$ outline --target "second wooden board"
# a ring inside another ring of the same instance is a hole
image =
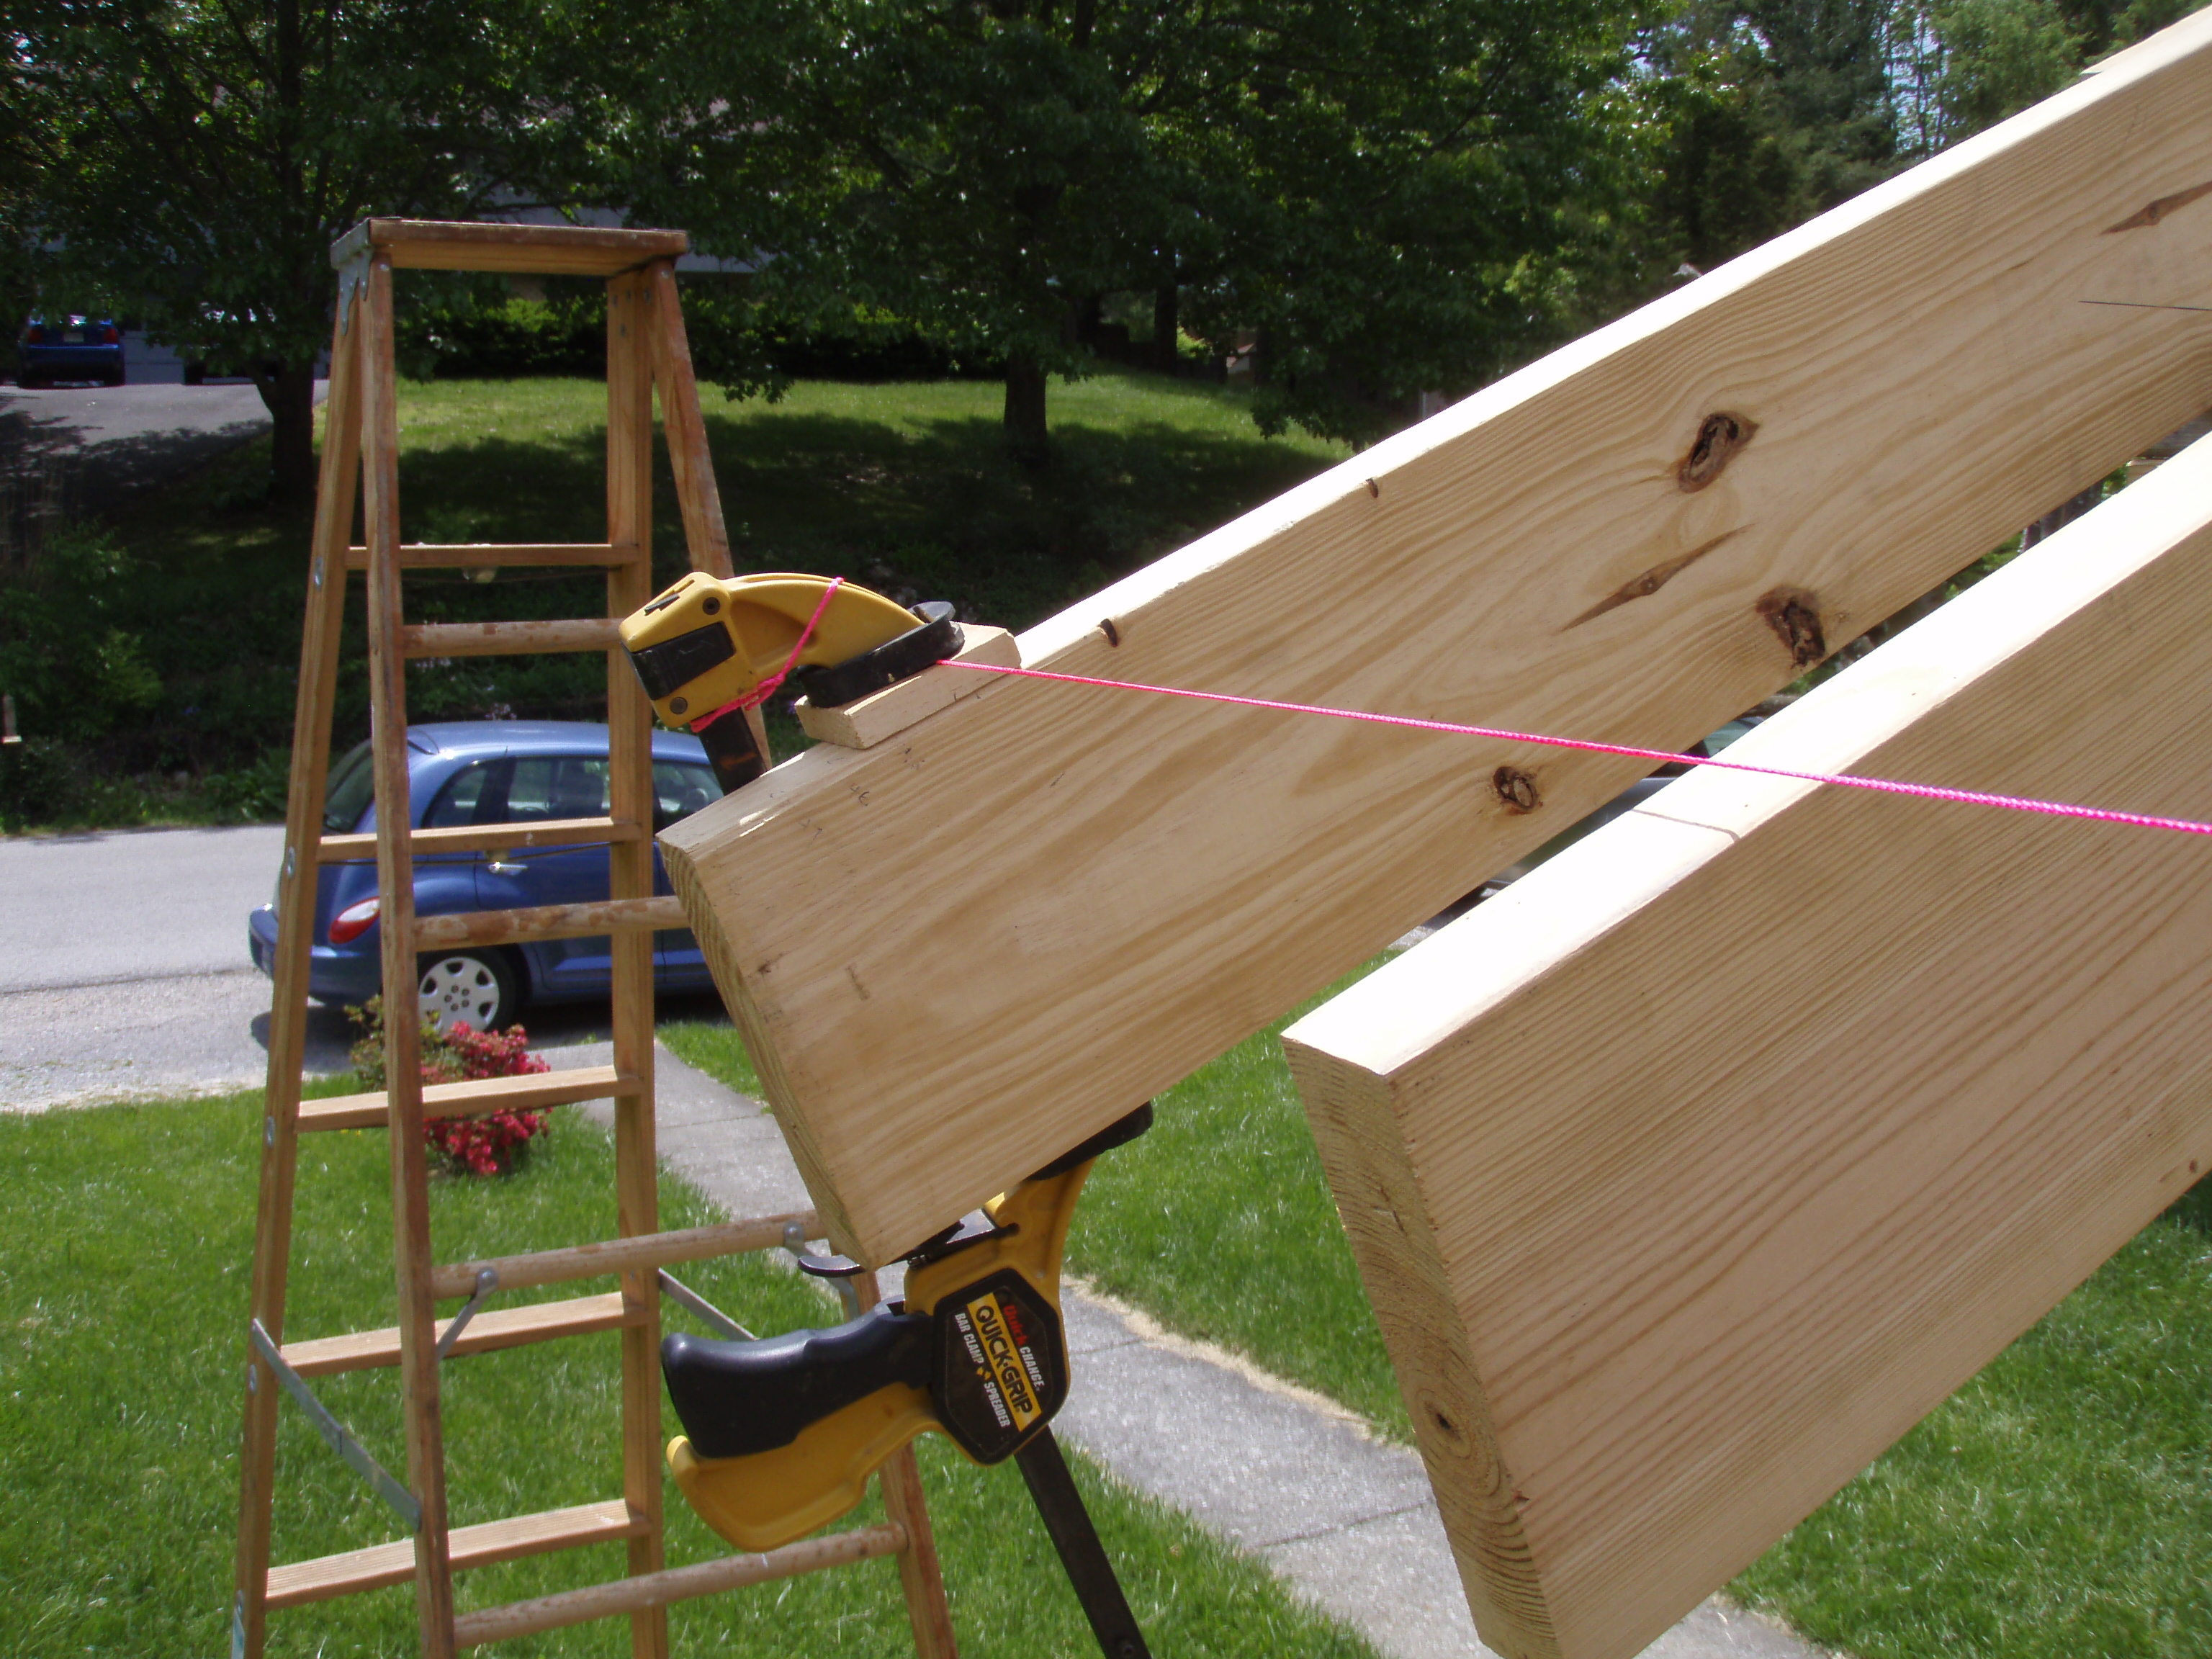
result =
[[[1510,1659],[1613,1659],[1635,1653],[1753,1561],[2212,1167],[2212,838],[1712,771],[1688,775],[1292,1027],[1284,1040],[1399,1376],[1484,1641]],[[1852,772],[2212,820],[2212,444],[2204,444],[2040,546],[1729,750],[1727,759],[1826,773]]]

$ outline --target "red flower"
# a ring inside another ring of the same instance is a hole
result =
[[[451,1165],[487,1176],[501,1172],[514,1151],[544,1129],[547,1115],[542,1111],[500,1109],[481,1118],[459,1118],[432,1121],[424,1125],[426,1142],[446,1157]],[[458,1021],[436,1039],[441,1053],[423,1061],[424,1083],[536,1074],[550,1070],[548,1061],[528,1052],[526,1032],[518,1024],[502,1034],[480,1033]]]

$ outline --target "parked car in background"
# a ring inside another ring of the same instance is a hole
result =
[[[603,724],[514,720],[422,724],[407,730],[410,808],[416,830],[603,817],[609,811],[608,730]],[[417,1002],[441,1030],[459,1020],[481,1031],[504,1027],[525,1003],[572,1000],[607,995],[611,984],[611,940],[605,936],[424,953],[418,961]],[[609,842],[597,842],[428,855],[415,860],[415,904],[417,915],[601,901],[610,896]],[[321,867],[311,945],[310,994],[326,1004],[354,1005],[380,993],[381,975],[376,869],[374,856]],[[655,831],[718,799],[721,793],[700,740],[686,732],[655,732],[653,741]],[[325,833],[367,833],[376,828],[370,746],[364,741],[331,765],[326,792]],[[671,992],[706,989],[713,984],[696,939],[688,930],[664,930],[654,936],[655,988]],[[255,966],[272,973],[277,922],[273,903],[255,908],[249,918],[249,947]],[[671,892],[656,848],[654,891]]]
[[[18,385],[26,389],[43,388],[62,381],[86,381],[117,387],[126,383],[122,330],[112,320],[79,313],[56,313],[51,319],[35,313],[27,319],[18,336]]]

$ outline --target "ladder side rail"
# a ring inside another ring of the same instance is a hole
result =
[[[896,1557],[917,1659],[957,1659],[957,1650],[915,1454],[910,1443],[899,1449],[878,1470],[878,1484],[887,1518],[902,1530],[903,1542]],[[881,1296],[878,1277],[871,1271],[852,1280],[861,1312],[877,1306]]]
[[[362,431],[369,653],[376,809],[385,1040],[396,1271],[409,1486],[423,1507],[415,1547],[420,1649],[424,1659],[450,1659],[454,1651],[438,1354],[435,1349],[419,1039],[414,992],[418,978],[416,954],[405,684],[398,501],[398,465],[392,267],[388,254],[371,258],[362,349],[365,361]]]
[[[704,429],[697,386],[672,259],[660,259],[647,268],[653,313],[651,337],[653,375],[659,398],[665,436],[684,521],[691,568],[727,580],[734,574],[726,523]],[[742,711],[760,755],[769,754],[763,709],[757,707]]]
[[[359,473],[361,439],[358,292],[345,295],[334,325],[330,386],[309,568],[289,775],[284,859],[280,869],[256,1237],[249,1316],[280,1344],[284,1328],[312,939],[320,870],[319,858],[346,586],[345,557]],[[276,1428],[280,1401],[275,1376],[248,1341],[245,1420],[240,1463],[240,1526],[232,1623],[234,1650],[243,1659],[258,1659],[265,1638],[265,1587],[270,1553]]]
[[[663,428],[693,568],[725,580],[734,574],[716,478],[711,462],[672,260],[663,258],[648,266],[651,358],[659,401]]]
[[[608,315],[607,540],[637,544],[641,557],[607,574],[609,616],[624,617],[651,599],[653,292],[641,272],[610,279]],[[659,1232],[658,1175],[653,1083],[655,933],[627,929],[611,935],[612,1048],[616,1070],[641,1079],[640,1091],[615,1103],[617,1234],[627,1238]],[[659,1368],[659,1291],[656,1272],[641,1266],[621,1275],[622,1293],[646,1318],[620,1334],[624,1497],[647,1524],[626,1541],[629,1575],[657,1574],[665,1567],[662,1388]],[[606,655],[610,817],[651,826],[654,813],[651,707],[625,653],[617,647]],[[608,846],[611,902],[637,904],[653,896],[654,847],[647,837]],[[639,1607],[631,1615],[633,1659],[667,1659],[668,1642],[665,1604]]]

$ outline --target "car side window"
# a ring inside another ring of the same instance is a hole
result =
[[[489,763],[479,763],[464,769],[448,780],[431,805],[423,823],[424,829],[473,825],[483,821],[478,815],[485,802],[486,787],[493,769]]]
[[[605,817],[608,811],[608,763],[604,758],[528,757],[516,759],[507,790],[507,820],[520,822]]]
[[[719,799],[723,792],[708,767],[662,761],[654,763],[655,830],[663,829]]]

